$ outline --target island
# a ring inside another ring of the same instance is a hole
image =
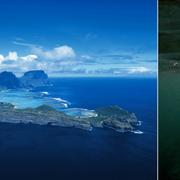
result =
[[[33,71],[29,71],[24,73],[24,75],[20,78],[21,86],[21,87],[30,88],[42,86],[48,85],[49,84],[48,75],[42,70],[35,70]]]
[[[36,108],[32,108],[18,109],[12,104],[5,102],[0,102],[0,122],[17,123],[30,123],[44,125],[52,125],[66,127],[73,127],[91,131],[94,128],[107,128],[112,129],[119,132],[134,132],[139,123],[135,114],[127,111],[123,109],[118,106],[114,105],[106,107],[101,107],[94,110],[95,116],[89,116],[85,117],[77,116],[70,115],[62,111],[57,110],[47,105],[43,105]],[[19,78],[15,76],[12,72],[4,72],[0,73],[0,90],[9,89],[33,88],[41,86],[45,86],[50,83],[47,75],[44,71],[40,70],[31,71],[25,72],[23,76]]]
[[[65,127],[73,127],[91,131],[95,128],[109,128],[119,132],[133,132],[138,124],[138,121],[134,113],[130,113],[127,111],[123,109],[118,106],[112,106],[100,108],[98,108],[94,111],[97,113],[97,117],[93,117],[83,118],[70,116],[66,114],[63,112],[58,111],[49,106],[45,105],[36,108],[16,109],[14,105],[7,103],[1,102],[0,105],[0,122],[17,123],[26,123],[24,124],[30,123],[44,125],[51,125]]]
[[[9,72],[5,71],[0,73],[0,89],[13,89],[28,88],[32,88],[41,86],[45,86],[49,85],[48,75],[42,70],[35,70],[31,71],[25,72],[23,76],[18,78],[16,75],[11,72]]]
[[[20,80],[11,72],[3,71],[5,72],[0,73],[0,89],[15,89],[20,88]]]

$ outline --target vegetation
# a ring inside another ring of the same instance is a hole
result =
[[[135,114],[126,111],[117,106],[112,106],[104,108],[99,108],[102,110],[98,111],[96,111],[98,115],[97,117],[81,118],[79,118],[67,115],[65,113],[57,111],[54,109],[48,106],[44,105],[34,109],[32,108],[20,109],[16,109],[12,104],[4,103],[0,103],[0,118],[1,116],[0,122],[19,123],[32,123],[36,124],[47,125],[47,124],[65,127],[73,127],[82,129],[87,130],[92,130],[94,126],[95,127],[101,128],[105,127],[113,129],[120,132],[129,132],[135,129],[135,125],[136,126],[138,122],[136,117]]]

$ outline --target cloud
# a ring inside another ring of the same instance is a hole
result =
[[[21,60],[22,58],[22,60],[27,62],[31,62],[37,59],[39,57],[36,55],[32,55],[34,54],[30,55],[20,57]]]
[[[79,67],[80,68],[74,67],[75,68],[67,67],[62,67],[57,70],[53,71],[52,74],[57,75],[69,75],[69,74],[73,75],[77,75],[94,76],[114,76],[123,77],[130,76],[128,77],[134,76],[132,77],[137,76],[137,77],[142,75],[145,76],[154,75],[151,70],[145,72],[145,70],[141,70],[145,68],[140,67],[132,68],[125,68],[123,67],[119,68],[112,67],[114,68],[103,67],[105,68],[99,68],[91,69],[84,67],[85,68]],[[132,69],[136,69],[136,71],[137,72],[129,73]],[[139,71],[137,71],[138,68]],[[144,74],[141,74],[142,73]]]
[[[2,54],[0,54],[0,71],[6,70],[15,72],[19,75],[26,71],[31,70],[44,69],[50,76],[70,75],[68,74],[75,75],[99,75],[112,76],[110,75],[117,76],[146,76],[156,74],[155,65],[154,61],[149,63],[142,61],[139,56],[137,59],[132,53],[118,52],[112,52],[89,54],[84,53],[82,54],[76,54],[75,50],[71,47],[67,45],[60,46],[47,50],[46,50],[41,46],[34,44],[27,43],[21,42],[15,42],[13,43],[20,46],[24,46],[28,47],[31,53],[24,55],[19,56],[19,54],[15,51],[11,51],[5,56]]]
[[[53,49],[45,51],[41,46],[36,46],[38,45],[33,44],[18,42],[14,42],[14,44],[22,46],[26,46],[30,48],[32,54],[28,54],[20,57],[16,51],[11,51],[6,55],[0,54],[0,71],[7,70],[15,72],[19,72],[20,75],[22,72],[34,69],[34,70],[38,69],[42,69],[48,72],[51,72],[56,71],[62,68],[62,69],[67,67],[71,68],[79,63],[76,59],[75,60],[76,54],[72,47],[66,45],[53,48]]]
[[[39,47],[35,47],[33,48],[33,52],[39,56],[44,58],[46,59],[55,60],[59,60],[66,59],[75,58],[76,56],[75,52],[72,47],[65,45],[64,46],[60,46],[55,48],[51,50],[46,51]]]
[[[81,58],[87,60],[85,59],[89,60],[93,58],[92,57],[88,55],[81,55]]]
[[[117,60],[131,60],[135,58],[131,55],[128,55],[124,54],[126,55],[122,54],[110,54],[102,56],[104,58],[109,58]]]
[[[92,56],[87,55],[83,55],[81,56],[81,60],[84,61],[85,64],[104,65],[112,64],[116,65],[114,64],[135,64],[137,63],[136,59],[133,55],[123,54],[100,54],[96,55],[90,55]]]
[[[0,62],[1,64],[4,60],[4,56],[0,54]]]
[[[29,47],[31,48],[36,47],[42,47],[40,45],[29,43],[22,42],[16,41],[11,42],[15,45]]]
[[[37,55],[31,54],[24,56],[18,56],[17,52],[13,51],[10,51],[7,56],[2,56],[4,55],[0,54],[0,70],[2,71],[6,70],[15,72],[20,72],[18,73],[25,71],[36,68],[37,66],[37,59],[38,59]]]
[[[17,52],[9,52],[9,54],[3,59],[5,60],[9,60],[16,61],[18,58]]]
[[[129,68],[128,74],[134,74],[145,73],[150,72],[150,69],[145,67],[132,67],[134,68]]]
[[[110,75],[119,76],[143,75],[147,75],[152,72],[151,69],[143,66],[132,67],[126,66],[120,64],[115,66],[111,64],[111,67],[107,64],[98,64],[98,65],[94,62],[93,64],[93,58],[93,57],[86,55],[79,56],[80,60],[76,60],[76,58],[71,58],[76,56],[74,50],[72,55],[67,54],[72,51],[67,50],[67,46],[65,48],[61,46],[61,48],[54,48],[53,50],[49,51],[43,51],[42,49],[41,53],[45,53],[46,58],[41,58],[41,60],[37,54],[30,54],[23,56],[19,56],[17,52],[13,51],[9,52],[7,56],[2,56],[4,55],[0,54],[0,69],[1,71],[5,70],[12,71],[18,74],[20,74],[26,71],[31,70],[42,69],[46,71],[49,75],[57,76],[62,75],[69,75],[67,74],[76,75],[85,75],[90,76],[98,75],[112,76]],[[49,53],[55,57],[53,59],[49,54]],[[90,64],[89,61],[92,61]]]
[[[25,56],[18,56],[17,52],[13,51],[12,52],[10,51],[7,56],[2,56],[4,55],[0,54],[0,63],[5,63],[7,61],[13,61],[11,62],[15,61],[17,63],[16,61],[22,61],[29,62],[27,61],[31,62],[37,59],[39,57],[36,55],[32,54]]]
[[[24,46],[30,48],[33,53],[34,54],[35,54],[40,57],[44,59],[57,60],[68,59],[76,57],[76,54],[73,48],[67,45],[59,46],[54,48],[50,50],[44,50],[42,46],[37,44],[29,43],[25,42],[13,41],[12,43],[19,46]]]

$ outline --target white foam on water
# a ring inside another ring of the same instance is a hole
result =
[[[51,98],[54,100],[68,104],[70,104],[70,102],[68,102],[68,101],[61,98]]]
[[[143,134],[145,133],[139,130],[133,130],[135,131],[131,131],[135,134]]]
[[[68,108],[68,104],[66,103],[61,103],[61,104],[64,108]]]
[[[49,95],[49,93],[45,91],[40,93],[44,95]]]

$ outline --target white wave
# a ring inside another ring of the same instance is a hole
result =
[[[143,132],[139,130],[131,131],[135,134],[145,134]]]
[[[66,100],[59,98],[52,98],[52,99],[63,103],[69,104],[71,103]]]
[[[49,95],[49,93],[45,91],[40,93],[44,95]]]
[[[61,104],[64,108],[68,108],[68,104],[66,103],[61,103]]]

